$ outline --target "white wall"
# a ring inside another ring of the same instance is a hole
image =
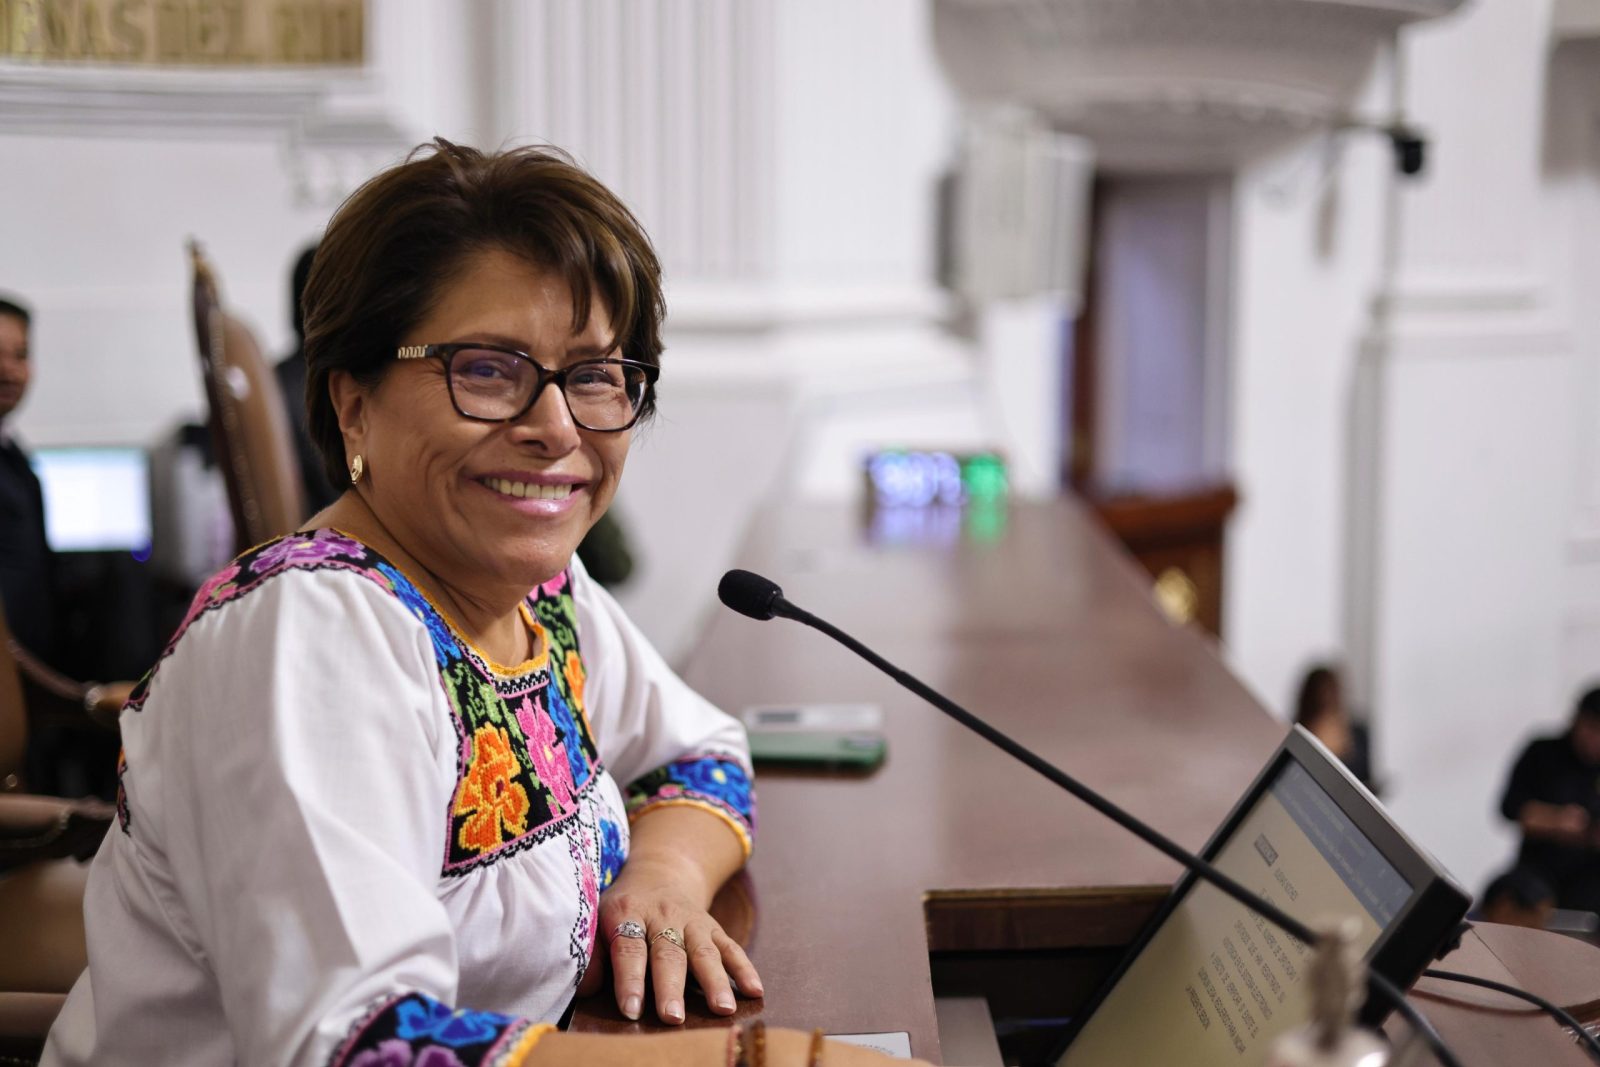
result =
[[[1229,662],[1267,707],[1287,717],[1303,670],[1315,660],[1345,659],[1346,517],[1351,438],[1350,409],[1359,347],[1379,280],[1384,222],[1383,204],[1391,173],[1387,146],[1371,136],[1348,136],[1304,143],[1242,172],[1236,181],[1232,369],[1231,468],[1242,499],[1228,531],[1225,624]],[[1362,105],[1371,108],[1382,98],[1387,76],[1380,70]]]
[[[1230,542],[1229,637],[1231,661],[1269,706],[1286,708],[1299,672],[1313,656],[1343,658],[1358,702],[1371,712],[1391,812],[1473,890],[1512,857],[1513,835],[1494,810],[1510,762],[1526,735],[1564,722],[1576,684],[1600,671],[1600,452],[1593,429],[1600,406],[1600,336],[1592,294],[1600,280],[1596,70],[1592,46],[1565,49],[1552,75],[1549,3],[1524,0],[1481,0],[1451,18],[1405,31],[1402,86],[1405,112],[1431,135],[1426,177],[1394,186],[1393,220],[1386,211],[1387,148],[1376,140],[1351,147],[1332,186],[1338,212],[1325,218],[1316,197],[1283,204],[1267,195],[1280,159],[1240,182],[1234,460],[1244,500]],[[1381,70],[1368,94],[1368,107],[1381,107],[1390,82]]]
[[[187,140],[109,145],[104,138],[20,136],[0,139],[0,153],[7,160],[0,198],[29,209],[11,211],[0,247],[0,286],[16,291],[34,306],[35,379],[17,426],[32,443],[149,443],[180,419],[201,417],[203,405],[188,305],[189,268],[185,240],[201,238],[222,275],[226,299],[246,309],[269,351],[283,351],[289,339],[288,273],[301,244],[320,230],[324,211],[294,206],[276,146],[268,140]],[[250,196],[250,211],[222,196],[196,194],[199,188],[240,190]]]
[[[334,205],[354,184],[401,154],[428,130],[460,136],[473,132],[476,105],[458,75],[470,64],[467,24],[438,5],[375,5],[365,73],[71,70],[0,62],[0,197],[8,207],[0,249],[0,289],[14,291],[35,307],[36,380],[16,427],[33,443],[151,443],[181,421],[204,417],[189,305],[188,238],[200,239],[220,276],[225,301],[251,323],[269,354],[290,347],[289,272],[300,249],[319,234]]]
[[[750,515],[774,495],[840,497],[859,492],[861,456],[879,446],[1004,447],[1027,487],[1053,487],[1060,308],[1047,302],[990,309],[967,339],[948,329],[949,306],[932,279],[936,182],[955,147],[956,114],[935,66],[925,0],[666,3],[640,0],[620,19],[617,0],[549,0],[501,6],[497,31],[527,73],[504,72],[514,92],[499,108],[504,133],[550,139],[573,150],[634,207],[664,253],[669,305],[659,419],[640,440],[618,498],[640,564],[621,596],[630,613],[671,659],[688,646]]]
[[[1531,727],[1564,718],[1570,705],[1561,672],[1567,541],[1573,517],[1572,476],[1577,444],[1571,402],[1576,334],[1561,251],[1575,219],[1562,217],[1545,154],[1551,7],[1542,2],[1500,0],[1475,5],[1457,19],[1422,29],[1408,42],[1406,105],[1436,133],[1435,165],[1426,180],[1401,192],[1398,257],[1372,344],[1377,391],[1373,422],[1381,444],[1371,522],[1375,552],[1370,678],[1383,761],[1393,776],[1392,810],[1474,888],[1510,857],[1512,834],[1494,810],[1508,765]]]

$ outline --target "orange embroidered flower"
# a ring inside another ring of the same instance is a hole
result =
[[[458,841],[461,848],[482,853],[497,847],[509,836],[513,838],[525,832],[530,803],[526,792],[521,785],[512,780],[518,765],[504,729],[484,724],[473,734],[473,756],[466,775],[459,785],[453,814],[466,817],[459,830]]]
[[[584,687],[586,679],[586,673],[581,659],[575,651],[567,651],[563,668],[563,673],[574,704],[580,710],[584,710]]]

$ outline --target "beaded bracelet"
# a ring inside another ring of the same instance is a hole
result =
[[[822,1028],[815,1028],[812,1032],[808,1060],[808,1067],[822,1067],[824,1050],[824,1036]]]
[[[752,1055],[747,1067],[765,1067],[766,1035],[766,1023],[759,1018],[749,1024],[748,1031]]]
[[[743,1042],[743,1024],[733,1024],[729,1029],[728,1044],[726,1062],[728,1067],[748,1067],[745,1057],[745,1052]]]

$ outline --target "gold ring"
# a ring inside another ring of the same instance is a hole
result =
[[[685,942],[681,934],[675,928],[667,927],[656,933],[651,939],[651,944],[660,939],[666,939],[681,950],[686,950]]]

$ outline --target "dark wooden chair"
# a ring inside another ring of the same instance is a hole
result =
[[[208,423],[216,456],[224,474],[235,531],[237,552],[296,529],[306,517],[303,485],[295,457],[291,427],[275,377],[250,329],[223,309],[216,275],[197,243],[191,242],[193,312],[198,350],[210,412]]]

